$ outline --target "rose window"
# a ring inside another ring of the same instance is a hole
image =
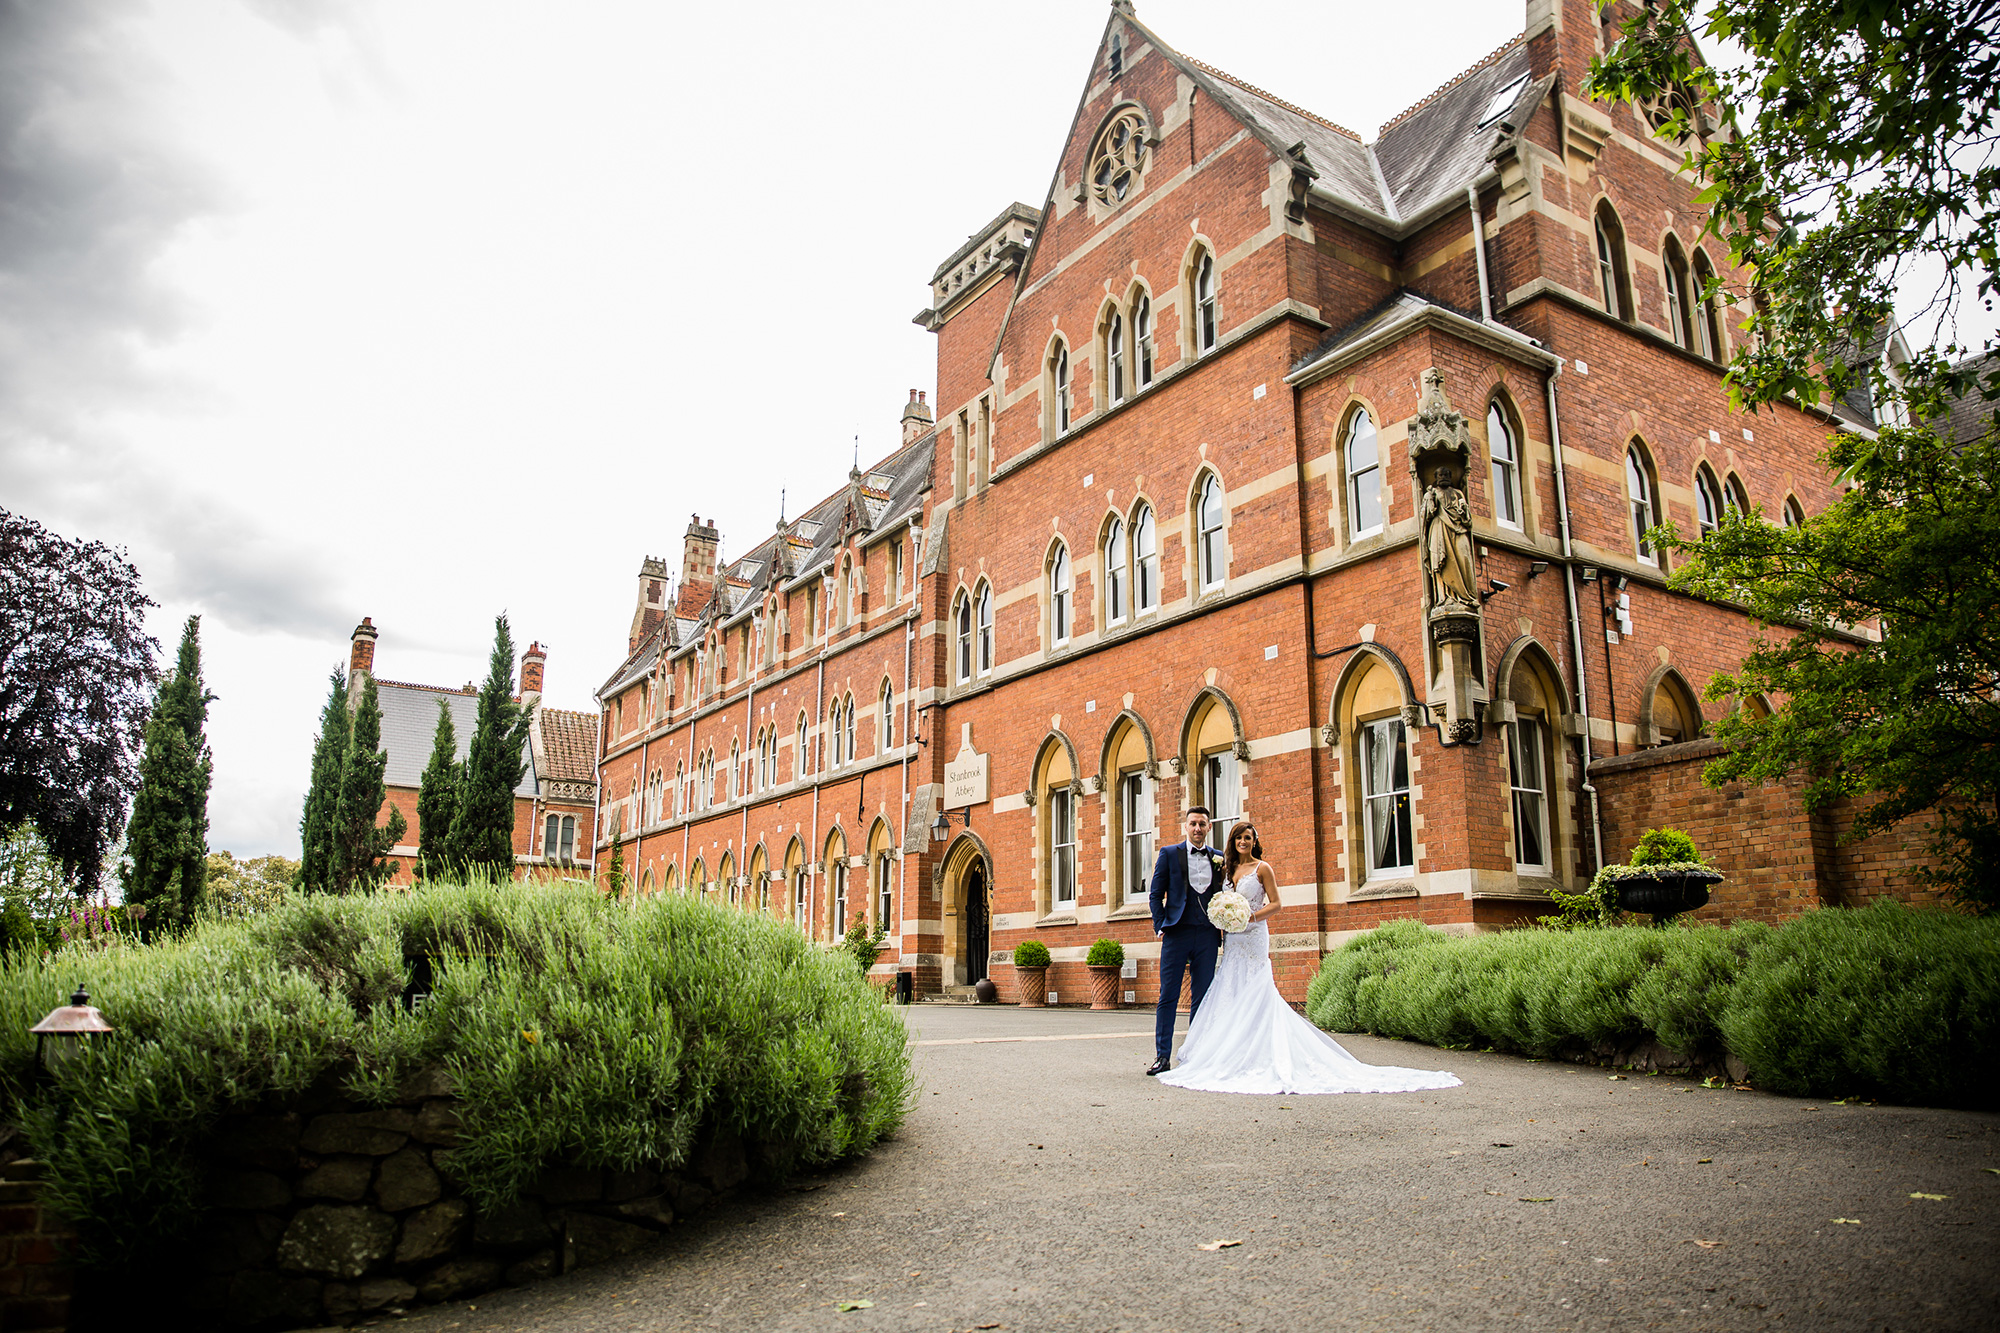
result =
[[[1143,121],[1137,112],[1127,112],[1116,119],[1101,138],[1092,164],[1091,177],[1093,190],[1099,200],[1108,205],[1122,203],[1138,187],[1144,167],[1145,145]]]

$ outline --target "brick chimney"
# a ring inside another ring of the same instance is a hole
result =
[[[926,401],[926,392],[912,388],[909,401],[901,418],[902,442],[907,445],[930,431],[933,424],[933,415]]]
[[[365,617],[354,629],[351,637],[349,688],[351,694],[356,688],[356,676],[364,674],[371,674],[378,633],[370,617]]]
[[[543,691],[546,653],[537,641],[532,643],[522,657],[520,671],[521,704],[530,709],[536,706]]]
[[[684,551],[679,600],[683,611],[698,610],[707,600],[715,585],[717,556],[719,549],[719,532],[712,522],[691,514],[691,520],[684,537]]]
[[[639,644],[656,629],[666,614],[666,591],[667,569],[664,559],[648,556],[643,559],[638,576],[637,604],[628,637],[628,654],[636,650]]]

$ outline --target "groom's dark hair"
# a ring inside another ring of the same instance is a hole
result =
[[[1188,808],[1184,817],[1199,814],[1212,819],[1212,813],[1209,808],[1203,805],[1193,805]]]

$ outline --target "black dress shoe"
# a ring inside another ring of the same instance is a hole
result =
[[[1168,1057],[1158,1057],[1152,1065],[1145,1070],[1146,1076],[1156,1076],[1169,1070],[1172,1064]]]

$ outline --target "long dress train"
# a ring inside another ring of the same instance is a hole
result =
[[[1192,1090],[1260,1094],[1327,1094],[1351,1092],[1398,1092],[1450,1088],[1461,1083],[1452,1073],[1373,1065],[1361,1061],[1289,1006],[1276,988],[1270,960],[1268,922],[1256,922],[1243,932],[1225,935],[1222,958],[1179,1053],[1179,1065],[1158,1077],[1160,1083]],[[1235,885],[1255,911],[1266,903],[1264,889],[1254,866],[1247,867]]]

